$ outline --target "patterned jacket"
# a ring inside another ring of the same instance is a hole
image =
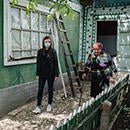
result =
[[[111,56],[108,54],[102,51],[100,55],[99,56],[95,56],[93,52],[89,55],[85,65],[86,65],[86,69],[87,73],[89,71],[92,73],[96,73],[100,75],[104,74],[109,76],[113,76],[112,75],[113,72],[117,72],[117,69],[113,60]]]

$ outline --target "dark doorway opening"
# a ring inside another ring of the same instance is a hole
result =
[[[102,43],[104,46],[104,50],[109,53],[112,57],[115,57],[117,54],[117,21],[97,21],[97,41]]]

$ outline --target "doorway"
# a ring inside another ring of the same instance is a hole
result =
[[[97,41],[102,43],[104,46],[104,50],[108,53],[113,57],[115,57],[117,54],[117,21],[97,21]]]

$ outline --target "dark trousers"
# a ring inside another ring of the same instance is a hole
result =
[[[104,89],[109,87],[109,78],[105,75],[100,76],[95,73],[93,74],[91,74],[91,89],[90,96],[95,98],[98,94],[99,96],[99,92],[100,93],[104,90],[106,90]]]
[[[40,77],[38,83],[38,88],[37,101],[37,105],[40,106],[41,106],[42,99],[43,95],[44,88],[46,80],[47,80],[48,86],[48,104],[51,104],[52,103],[53,95],[53,91],[54,77],[44,78]]]

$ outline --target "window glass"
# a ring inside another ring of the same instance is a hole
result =
[[[12,22],[11,23],[13,28],[17,28],[20,29],[20,10],[16,8],[12,8],[11,11],[11,18]]]
[[[47,28],[47,17],[45,15],[41,15],[40,24],[40,30],[46,32]]]
[[[15,58],[20,57],[22,56],[21,49],[22,51],[21,42],[21,32],[17,30],[12,30],[11,34],[12,40],[12,56],[10,56],[14,58],[15,56]]]
[[[30,14],[26,15],[26,14],[25,10],[22,10],[22,19],[21,17],[22,21],[22,28],[25,29],[30,29],[30,23],[31,17],[30,19]]]
[[[13,45],[12,43],[12,49],[15,50],[21,49],[21,40],[20,35],[21,37],[21,32],[17,30],[12,30],[12,41]]]
[[[33,16],[31,16],[32,18],[31,20],[32,24],[32,29],[34,30],[38,30],[38,15],[39,14],[35,13],[30,14]]]
[[[40,47],[39,42],[39,34],[34,32],[32,34],[32,55],[36,56],[38,48]]]
[[[24,31],[23,34],[23,44],[22,48],[23,52],[23,57],[27,57],[31,56],[31,39],[30,35],[31,37],[30,32],[28,32]]]

